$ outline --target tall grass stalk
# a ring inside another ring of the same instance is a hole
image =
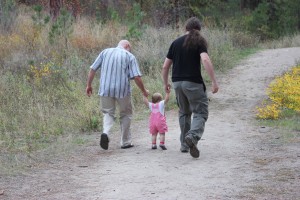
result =
[[[294,34],[296,35],[286,36],[281,38],[277,40],[274,40],[268,41],[260,45],[264,48],[271,49],[280,48],[295,47],[299,47],[300,45],[300,34]]]

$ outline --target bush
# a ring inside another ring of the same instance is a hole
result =
[[[300,112],[300,66],[295,66],[292,70],[281,77],[277,77],[270,85],[267,90],[268,95],[269,97],[269,101],[260,107],[257,108],[257,117],[260,119],[279,119],[280,115],[282,109],[288,109]]]
[[[241,18],[243,20],[239,23],[243,24],[247,31],[249,31],[254,34],[258,35],[262,40],[273,39],[277,39],[284,36],[289,35],[296,33],[299,29],[299,14],[300,4],[295,1],[286,1],[282,0],[272,1],[267,1],[265,0],[258,4],[258,5],[254,11],[247,15]]]
[[[5,142],[0,142],[0,149],[6,149],[14,151],[19,151],[30,152],[40,148],[52,141],[58,136],[64,134],[69,131],[76,132],[91,130],[99,130],[99,123],[102,117],[99,112],[98,105],[98,101],[89,99],[84,95],[81,83],[79,84],[68,79],[68,73],[62,67],[58,67],[53,63],[49,62],[38,65],[32,65],[28,67],[27,74],[23,74],[17,75],[10,73],[3,74],[0,85],[10,87],[0,87],[1,102],[0,109],[0,140]]]

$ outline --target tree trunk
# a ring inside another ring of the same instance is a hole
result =
[[[298,17],[298,32],[300,29],[300,9],[299,7],[297,15]]]
[[[49,1],[50,3],[50,15],[53,21],[54,19],[54,22],[57,18],[60,12],[60,10],[62,6],[63,2],[62,1],[64,0],[51,0]]]
[[[240,0],[240,9],[241,11],[245,9],[244,8],[246,7],[246,1],[248,0]]]
[[[244,10],[245,8],[249,8],[251,10],[255,10],[255,8],[263,1],[259,0],[240,0],[240,10]]]
[[[178,31],[179,27],[179,0],[174,0],[174,7],[175,21],[175,27]]]

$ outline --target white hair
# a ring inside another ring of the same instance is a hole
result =
[[[126,47],[126,45],[127,45],[131,46],[128,40],[121,40],[118,44],[118,46]]]

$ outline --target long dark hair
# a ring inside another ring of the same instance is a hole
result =
[[[200,20],[199,19],[195,17],[191,17],[186,21],[185,30],[189,32],[186,38],[185,39],[183,46],[184,47],[188,49],[190,48],[193,49],[197,48],[200,44],[201,45],[205,46],[206,49],[208,46],[206,39],[200,34],[201,26]]]

